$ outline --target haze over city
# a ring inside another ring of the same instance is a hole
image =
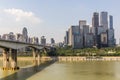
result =
[[[98,12],[105,11],[109,12],[110,15],[113,15],[114,25],[115,33],[115,37],[117,41],[118,44],[119,42],[120,35],[119,32],[120,29],[119,24],[120,26],[119,20],[120,16],[119,14],[120,10],[119,9],[119,5],[120,1],[118,0],[115,1],[111,0],[99,0],[101,1],[93,0],[90,1],[86,0],[69,0],[71,1],[65,0],[67,1],[63,0],[47,0],[49,1],[41,0],[40,1],[34,0],[22,0],[18,1],[12,0],[1,0],[0,3],[1,7],[0,8],[0,24],[1,28],[0,30],[0,34],[8,33],[10,32],[19,33],[22,29],[23,27],[27,27],[29,35],[31,36],[35,36],[39,37],[44,36],[47,38],[47,42],[49,42],[52,37],[54,38],[56,42],[62,42],[64,38],[65,32],[70,26],[70,25],[74,25],[78,24],[78,21],[81,20],[87,20],[87,24],[92,24],[92,18],[93,12]]]

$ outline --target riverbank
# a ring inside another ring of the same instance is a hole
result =
[[[32,61],[34,58],[33,57],[17,57],[18,60],[20,61]],[[42,61],[49,61],[52,60],[53,58],[50,57],[41,57],[41,58],[38,58],[38,57],[36,58],[37,61],[38,59]],[[4,58],[0,57],[0,60],[2,60]],[[54,58],[55,58],[55,57]]]
[[[108,56],[102,57],[88,56],[89,57],[82,56],[84,57],[77,56],[79,57],[73,56],[61,56],[57,57],[46,57],[36,58],[36,60],[46,61],[55,60],[62,62],[61,61],[67,62],[71,62],[71,61],[75,62],[84,61],[120,61],[120,57],[116,57],[112,56],[114,57]],[[18,57],[18,60],[23,61],[29,61],[33,60],[33,57]],[[2,57],[0,57],[0,60],[2,60]]]
[[[120,61],[120,57],[76,57],[72,56],[74,57],[68,57],[70,56],[66,57],[62,56],[63,57],[58,57],[58,61],[71,61],[75,62],[84,61]]]

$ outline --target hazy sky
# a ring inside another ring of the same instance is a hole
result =
[[[27,27],[29,35],[30,36],[38,36],[36,37],[46,36],[48,43],[50,40],[50,38],[54,38],[56,41],[57,42],[63,41],[63,38],[65,34],[65,32],[70,26],[71,25],[78,25],[78,21],[83,19],[88,21],[86,22],[89,24],[93,23],[92,22],[92,16],[93,12],[98,11],[96,12],[107,11],[109,15],[113,15],[114,19],[114,23],[115,35],[118,43],[120,36],[120,31],[119,33],[120,27],[120,0],[0,0],[0,34],[2,34],[12,32],[17,33],[21,33],[23,27]]]

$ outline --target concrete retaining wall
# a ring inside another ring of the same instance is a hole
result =
[[[71,57],[67,56],[69,57],[58,57],[58,60],[61,61],[120,61],[120,57],[97,57],[99,58],[95,57]]]
[[[52,60],[65,61],[66,62],[67,61],[71,62],[71,61],[75,62],[82,61],[120,61],[120,57],[98,57],[100,58],[94,57],[83,57],[69,56],[61,56],[57,57],[43,57],[39,59],[42,61],[47,61]],[[18,60],[22,61],[23,59],[23,61],[26,60],[30,61],[33,60],[33,57],[18,57]],[[2,60],[2,57],[0,57],[0,60]]]

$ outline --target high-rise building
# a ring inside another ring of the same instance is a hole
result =
[[[92,22],[92,26],[94,27],[98,27],[99,25],[99,13],[95,12],[93,13]]]
[[[71,26],[68,31],[70,32],[68,32],[69,34],[69,42],[68,40],[70,46],[71,45],[72,45],[74,41],[73,40],[73,35],[80,35],[80,27],[78,26]]]
[[[89,33],[89,25],[83,25],[83,36],[88,33]]]
[[[20,42],[21,42],[25,41],[23,39],[23,35],[19,33],[17,33],[16,36],[16,40]]]
[[[83,25],[83,30],[82,28],[83,32],[82,35],[83,33],[83,46],[85,47],[86,42],[85,39],[85,34],[86,36],[89,32],[89,25]]]
[[[110,29],[113,29],[113,16],[111,14],[109,17],[109,23]]]
[[[113,16],[110,15],[109,18],[109,24],[110,28],[108,28],[108,13],[104,11],[105,12],[101,12],[100,17],[100,26],[99,23],[99,14],[98,12],[94,12],[93,14],[92,21],[92,26],[88,25],[86,25],[87,20],[86,22],[86,20],[81,20],[79,21],[79,25],[77,26],[71,26],[67,32],[66,33],[66,37],[65,35],[64,40],[67,46],[68,45],[69,45],[73,47],[74,48],[92,47],[94,47],[92,46],[100,48],[102,47],[115,46],[115,41],[116,43],[114,36],[113,20]]]
[[[73,44],[72,42],[73,46],[72,47],[76,49],[77,48],[83,48],[83,39],[82,35],[78,34],[74,34],[73,37]]]
[[[83,25],[86,25],[86,20],[80,20],[79,23],[80,29],[83,29]]]
[[[15,36],[13,32],[11,32],[7,35],[9,36],[8,40],[15,41],[16,40]]]
[[[41,45],[46,45],[46,40],[45,36],[42,36],[41,39]]]
[[[90,26],[89,29],[89,33],[94,33],[94,27]]]
[[[73,47],[74,48],[82,48],[83,46],[83,38],[81,34],[80,33],[80,26],[71,26],[69,30],[69,45]]]
[[[115,46],[115,42],[114,39],[115,41],[114,36],[114,29],[108,29],[108,46],[113,47],[111,46]]]
[[[104,32],[104,27],[103,26],[99,26],[98,29],[98,34],[96,35],[99,35]]]
[[[55,42],[54,38],[51,38],[51,44],[55,44]]]
[[[100,17],[100,25],[103,26],[104,30],[105,33],[108,29],[108,13],[106,12],[101,12]]]
[[[10,34],[3,34],[2,39],[6,40],[15,41],[16,40],[15,36],[13,32],[8,33]]]
[[[68,45],[69,43],[69,31],[66,31],[65,40],[65,44]]]
[[[29,41],[28,38],[28,34],[27,29],[28,28],[24,27],[22,32],[23,36],[23,38],[24,42],[28,42]]]
[[[29,42],[33,44],[39,44],[39,40],[38,37],[31,37],[33,38],[29,38]]]
[[[79,20],[80,32],[82,35],[83,33],[83,26],[86,25],[87,21],[85,20]]]
[[[66,36],[65,34],[64,39],[64,43],[63,41],[64,45],[67,45]]]
[[[103,26],[99,26],[98,28],[97,41],[97,47],[100,48],[101,48],[101,34],[105,32],[106,32]]]
[[[88,47],[86,48],[90,47],[93,47],[94,45],[94,38],[92,37],[94,37],[93,33],[88,33],[84,35],[84,47]]]
[[[94,30],[94,45],[97,46],[98,44],[98,34],[97,36],[98,32],[99,22],[99,13],[95,12],[93,13],[92,22],[92,26]]]
[[[108,45],[107,46],[108,42],[107,39],[108,41],[107,37],[108,39],[107,34],[107,32],[104,32],[100,34],[101,42],[101,46],[99,47],[107,47]]]
[[[71,26],[68,30],[69,35],[68,37],[69,41],[68,39],[68,45],[71,46],[73,41],[72,38],[72,29]]]
[[[113,16],[110,15],[109,18],[109,26],[110,28],[108,30],[108,46],[115,46],[115,41],[114,34],[113,21]]]

